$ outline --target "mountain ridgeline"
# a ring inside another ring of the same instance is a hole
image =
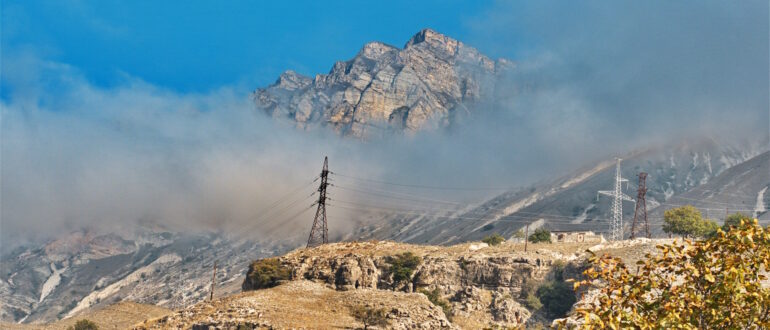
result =
[[[436,129],[449,126],[459,117],[474,111],[474,104],[494,99],[496,83],[508,72],[514,69],[514,63],[505,59],[493,60],[461,42],[429,29],[424,29],[412,37],[401,49],[379,42],[367,43],[352,60],[336,62],[328,74],[320,74],[310,78],[290,70],[283,73],[273,85],[255,90],[252,96],[257,107],[274,117],[294,121],[299,128],[309,129],[315,126],[329,126],[342,135],[362,138],[383,135],[389,132],[413,132],[424,129]]]

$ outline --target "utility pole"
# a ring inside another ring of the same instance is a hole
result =
[[[321,182],[317,191],[319,192],[319,198],[317,202],[317,209],[306,247],[312,247],[328,243],[328,231],[325,204],[327,198],[326,194],[328,183],[328,157],[325,157],[321,175]]]
[[[211,288],[210,297],[210,301],[214,301],[213,300],[215,285],[217,268],[217,261],[215,261],[213,267],[213,272]]]
[[[641,226],[641,222],[645,223],[644,224],[646,236],[647,238],[651,238],[647,217],[646,202],[646,178],[648,174],[644,172],[638,174],[639,180],[639,185],[638,190],[635,210],[634,217],[632,224],[630,238],[634,240],[636,233],[636,228],[638,222]]]
[[[623,195],[621,183],[628,180],[621,177],[620,165],[622,158],[616,158],[616,169],[614,186],[614,190],[610,191],[598,191],[597,198],[598,200],[598,194],[600,194],[613,197],[612,211],[613,215],[610,225],[610,236],[612,241],[622,240],[624,236],[623,232],[622,205],[622,200],[631,201],[635,201],[630,197],[624,194]]]
[[[528,232],[529,224],[526,225],[525,240],[525,250],[523,251],[527,252],[528,238],[529,237]]]

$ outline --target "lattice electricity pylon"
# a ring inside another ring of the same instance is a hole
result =
[[[600,194],[613,197],[612,211],[613,215],[610,225],[610,239],[614,241],[622,240],[624,236],[623,231],[622,204],[623,200],[634,202],[634,200],[629,196],[623,194],[621,185],[623,181],[629,181],[621,177],[620,166],[622,159],[617,158],[614,191],[598,191],[597,200]]]
[[[639,184],[634,217],[632,224],[630,238],[634,240],[636,233],[636,228],[638,222],[640,224],[644,223],[644,227],[647,238],[651,238],[647,217],[646,202],[646,181],[647,173],[641,172],[639,175]]]
[[[323,167],[321,174],[321,182],[318,190],[319,194],[319,198],[317,202],[317,209],[306,247],[312,247],[328,243],[328,231],[326,213],[326,192],[328,184],[328,157],[325,157]]]

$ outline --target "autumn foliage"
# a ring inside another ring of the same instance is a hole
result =
[[[646,260],[637,262],[637,267],[629,268],[618,258],[607,256],[595,256],[590,259],[591,265],[584,273],[585,279],[574,283],[574,287],[583,291],[598,290],[598,300],[574,310],[584,323],[579,327],[588,329],[770,329],[770,283],[766,281],[770,268],[770,230],[760,227],[756,220],[745,221],[725,232],[720,229],[710,238],[697,241],[681,241],[671,244],[657,246],[661,253],[646,256]],[[563,321],[560,327],[567,327]]]

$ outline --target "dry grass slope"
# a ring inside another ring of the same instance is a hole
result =
[[[383,309],[388,313],[391,326],[408,325],[424,328],[449,328],[449,324],[439,307],[432,305],[424,295],[416,293],[408,293],[368,289],[348,291],[337,291],[322,284],[309,281],[300,280],[290,282],[273,288],[247,292],[208,302],[203,302],[189,307],[167,316],[137,324],[137,329],[188,329],[195,325],[206,325],[220,327],[233,327],[239,324],[263,328],[291,329],[295,328],[316,329],[347,329],[364,327],[352,315],[352,310],[356,307],[362,306],[375,309]]]
[[[0,328],[12,330],[64,330],[73,325],[79,320],[83,319],[87,319],[96,323],[100,329],[106,330],[113,329],[129,329],[134,325],[149,318],[156,318],[171,313],[172,311],[162,307],[125,301],[99,309],[82,313],[70,318],[65,319],[49,324],[40,325],[30,324],[18,324],[4,323],[0,324]]]

